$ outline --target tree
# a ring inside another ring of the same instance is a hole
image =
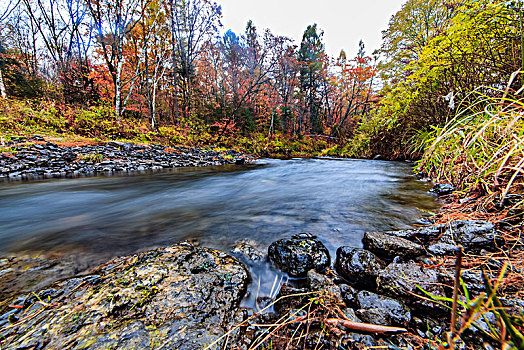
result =
[[[322,41],[323,31],[317,32],[317,25],[313,24],[308,26],[304,33],[298,54],[297,60],[300,65],[300,90],[303,97],[304,110],[309,116],[309,128],[314,133],[322,132],[322,126],[319,113],[320,109],[320,101],[318,97],[318,90],[320,85],[321,73],[324,68],[324,64],[323,59],[325,55]],[[302,133],[302,120],[300,120],[299,133]]]
[[[171,28],[173,38],[172,41],[176,48],[173,60],[174,75],[180,76],[180,79],[175,79],[175,99],[177,99],[178,84],[180,84],[182,96],[184,116],[187,117],[191,115],[191,110],[193,90],[193,86],[196,75],[196,65],[197,61],[201,56],[204,50],[206,40],[215,33],[220,25],[221,7],[215,3],[208,0],[172,0],[171,17],[172,21]]]
[[[115,112],[118,120],[120,120],[125,109],[122,99],[122,93],[123,85],[132,81],[122,82],[122,73],[124,61],[124,46],[129,34],[144,13],[143,9],[147,6],[148,3],[140,0],[88,0],[87,4],[95,24],[98,35],[97,40],[99,47],[99,51],[105,61],[113,82],[114,88],[114,96]]]
[[[408,64],[418,59],[422,50],[432,38],[441,33],[446,29],[457,5],[454,5],[445,1],[435,0],[408,0],[396,14],[390,19],[388,29],[382,32],[383,42],[378,53],[382,55],[384,60],[381,62],[380,67],[383,79],[388,82],[395,82],[405,78],[406,73],[405,69]]]
[[[521,38],[519,9],[512,6],[510,2],[494,0],[490,1],[465,0],[449,6],[451,13],[441,31],[437,32],[426,40],[411,61],[407,63],[398,76],[404,76],[384,90],[385,94],[373,123],[374,130],[369,141],[378,147],[376,153],[389,154],[395,152],[404,156],[409,152],[409,146],[414,135],[425,132],[432,126],[442,125],[454,112],[453,105],[446,101],[445,96],[452,96],[456,99],[466,98],[471,90],[480,89],[487,94],[493,94],[492,88],[499,89],[506,86],[513,72],[521,69]],[[515,79],[511,88],[518,91],[521,82]],[[392,33],[393,28],[387,30]]]

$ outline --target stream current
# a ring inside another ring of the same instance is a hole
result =
[[[248,240],[265,252],[270,243],[295,233],[312,232],[329,248],[333,261],[337,247],[345,245],[361,248],[361,240],[365,231],[381,231],[411,228],[417,219],[438,208],[438,202],[428,192],[431,185],[412,176],[412,164],[400,162],[322,159],[293,159],[289,160],[260,160],[253,165],[197,168],[181,168],[158,173],[129,176],[99,177],[56,180],[27,183],[0,183],[0,256],[24,254],[51,254],[72,256],[84,266],[92,266],[116,256],[129,254],[186,240],[228,252],[241,240]],[[256,296],[267,296],[274,288],[275,280],[281,281],[287,278],[265,262],[247,262],[251,270],[253,282],[245,301],[245,305],[253,305]]]

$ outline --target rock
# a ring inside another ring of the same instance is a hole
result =
[[[438,197],[447,195],[451,194],[454,190],[454,186],[450,184],[435,184],[433,188],[429,191],[435,193]]]
[[[427,295],[420,291],[417,285],[429,293],[441,297],[445,297],[445,292],[438,279],[438,272],[432,269],[426,269],[416,264],[410,263],[390,263],[384,270],[379,273],[377,280],[378,288],[378,292],[399,300],[410,306],[417,307],[424,307],[436,310],[443,307],[433,302],[414,296],[417,295],[427,298]]]
[[[358,292],[356,289],[349,285],[345,284],[341,284],[340,286],[340,290],[342,297],[342,299],[348,308],[351,308],[357,306],[357,299],[356,297]]]
[[[295,309],[300,309],[309,301],[310,295],[307,294],[307,290],[303,288],[296,288],[292,286],[285,282],[280,289],[275,302],[274,306],[274,310],[280,315],[284,315],[287,311]]]
[[[453,221],[446,225],[442,224],[412,230],[390,231],[387,234],[407,239],[411,241],[418,241],[427,246],[427,250],[433,254],[440,255],[454,254],[456,250],[457,245],[462,245],[465,251],[470,251],[477,252],[483,249],[490,251],[496,250],[498,245],[502,245],[505,242],[495,229],[495,226],[490,222],[484,221],[462,220]]]
[[[167,152],[163,146],[156,145],[146,146],[111,141],[104,145],[73,147],[60,147],[53,143],[17,146],[15,155],[8,153],[0,155],[0,177],[7,181],[12,181],[79,176],[91,176],[99,174],[110,175],[116,171],[120,171],[124,169],[135,171],[159,171],[165,168],[184,166],[206,166],[226,164],[233,164],[240,161],[247,164],[250,160],[243,155],[232,151],[223,154],[213,151],[204,151],[196,148],[174,147],[174,152]],[[93,166],[89,168],[81,166],[87,163]],[[35,167],[42,167],[37,173]],[[125,167],[120,165],[127,163]],[[226,154],[231,157],[225,158]],[[10,177],[11,173],[16,173]]]
[[[392,259],[398,256],[403,260],[409,260],[425,254],[424,250],[421,245],[400,237],[398,237],[382,233],[374,232],[366,232],[362,240],[364,248],[372,252],[381,258],[386,259]]]
[[[250,261],[260,261],[264,260],[266,255],[265,252],[258,248],[257,247],[255,241],[243,240],[237,243],[237,244],[231,251],[233,254],[242,256],[246,259]]]
[[[349,307],[343,310],[343,312],[345,317],[349,320],[355,322],[362,322],[358,317],[354,309]]]
[[[358,303],[360,307],[356,312],[357,316],[363,321],[369,323],[381,325],[407,327],[411,319],[411,314],[408,308],[402,303],[394,299],[376,294],[366,291],[362,291],[357,294]]]
[[[379,273],[385,266],[384,262],[372,253],[365,249],[348,247],[339,247],[337,250],[337,255],[335,263],[335,269],[337,273],[347,280],[351,284],[358,287],[375,289],[376,285],[376,279]]]
[[[294,234],[290,239],[282,239],[271,244],[268,249],[268,257],[271,262],[284,272],[288,273],[291,277],[304,277],[310,269],[314,269],[319,272],[323,272],[330,266],[331,262],[328,249],[313,235],[306,233]]]
[[[212,249],[198,248],[188,245],[176,245],[170,247],[149,251],[133,256],[116,259],[96,269],[93,278],[85,280],[72,279],[54,284],[46,297],[41,298],[49,304],[32,303],[40,306],[38,317],[31,317],[25,322],[0,329],[0,345],[6,341],[12,348],[25,348],[36,346],[47,349],[62,348],[87,348],[94,349],[117,348],[148,348],[152,346],[167,349],[199,349],[220,337],[234,322],[234,314],[245,292],[248,281],[248,273],[243,265],[233,257]],[[23,317],[30,314],[24,302],[21,309],[15,309],[17,313],[10,317]]]
[[[374,156],[373,159],[374,160],[382,160],[384,159],[382,155],[378,154]]]
[[[377,341],[373,336],[369,335],[362,334],[356,333],[351,333],[342,335],[341,342],[343,349],[354,350],[360,350],[373,349],[377,345]]]
[[[336,285],[334,283],[331,279],[326,276],[319,273],[314,270],[311,270],[307,272],[308,286],[309,290],[314,291],[327,291],[331,293],[342,303],[343,299],[340,288]]]

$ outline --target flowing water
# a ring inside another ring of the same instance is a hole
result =
[[[12,183],[0,184],[0,255],[53,253],[71,256],[91,266],[115,256],[128,254],[185,240],[194,241],[201,245],[228,251],[240,240],[248,239],[265,251],[271,242],[301,232],[310,232],[318,236],[329,249],[333,259],[337,247],[344,245],[359,247],[364,232],[410,228],[427,211],[434,211],[439,205],[427,191],[430,185],[411,176],[411,165],[406,163],[360,160],[295,159],[287,161],[263,160],[253,165],[178,169],[160,173],[118,177],[101,177],[59,180],[30,183]],[[254,281],[250,298],[269,294],[275,281],[280,275],[267,262],[249,263]]]

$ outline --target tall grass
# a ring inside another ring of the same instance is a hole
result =
[[[517,192],[522,192],[522,177],[524,170],[524,99],[516,97],[520,91],[513,96],[508,95],[509,88],[504,91],[491,88],[480,88],[467,95],[458,107],[456,115],[442,127],[432,127],[432,131],[419,134],[419,144],[426,149],[419,163],[419,170],[438,181],[444,181],[453,183],[459,192],[477,191],[483,194],[489,194],[495,192],[501,192],[501,201],[508,193]]]

